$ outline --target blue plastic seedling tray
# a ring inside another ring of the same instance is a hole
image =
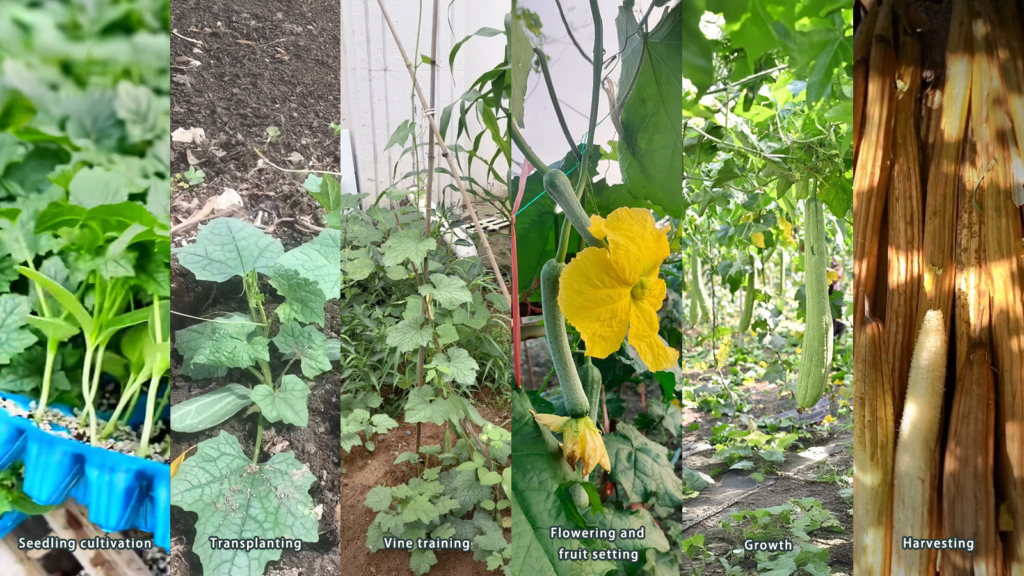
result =
[[[0,538],[4,537],[8,534],[23,521],[29,517],[21,512],[11,511],[0,515]]]
[[[68,438],[61,437],[40,429],[29,419],[12,416],[0,408],[0,469],[5,469],[20,460],[25,466],[23,491],[39,505],[59,505],[70,496],[89,509],[89,520],[108,533],[134,528],[152,533],[155,544],[170,551],[170,469],[168,465],[96,447]],[[13,401],[22,409],[29,410],[31,399],[3,392],[0,397]],[[56,405],[51,407],[71,416],[73,412],[65,406]],[[4,529],[9,513],[0,517],[0,534]],[[145,400],[141,397],[137,407],[144,410]],[[12,529],[21,519],[14,521],[8,530]],[[54,425],[55,430],[66,431]]]

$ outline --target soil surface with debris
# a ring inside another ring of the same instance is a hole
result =
[[[814,498],[821,503],[822,508],[831,512],[842,527],[842,532],[820,529],[809,533],[811,544],[828,550],[831,573],[837,576],[853,574],[853,536],[852,503],[843,497],[844,488],[849,487],[839,477],[848,475],[852,467],[852,434],[844,417],[837,420],[827,433],[811,427],[835,411],[826,397],[816,406],[798,416],[792,409],[796,402],[790,393],[780,393],[776,384],[759,381],[743,386],[743,403],[750,405],[748,410],[713,418],[709,414],[683,406],[682,467],[713,477],[716,483],[683,504],[683,540],[699,534],[704,536],[706,550],[715,555],[705,567],[698,557],[691,561],[683,557],[684,574],[690,568],[708,576],[726,574],[718,558],[742,546],[743,535],[736,526],[749,526],[749,521],[737,522],[731,515],[788,504],[792,499]],[[732,470],[716,457],[716,450],[709,442],[714,435],[712,428],[728,420],[742,424],[761,419],[780,421],[784,415],[802,420],[807,424],[806,433],[786,454],[786,461],[773,471],[767,471],[762,482],[751,477],[752,470]],[[714,385],[715,369],[701,371],[684,371],[684,381]],[[737,563],[744,574],[756,574],[758,569],[751,555]],[[724,525],[733,526],[732,533]]]
[[[249,220],[281,240],[287,251],[315,237],[325,225],[320,207],[301,186],[306,174],[282,172],[270,166],[253,149],[257,148],[269,162],[286,169],[338,171],[339,141],[329,125],[340,118],[340,6],[336,2],[251,0],[247,2],[181,0],[172,3],[172,130],[201,132],[205,139],[172,143],[172,222],[174,247],[193,241],[197,227],[180,225],[205,207],[208,200],[236,192],[242,204],[223,212]],[[334,576],[340,568],[337,510],[339,502],[339,380],[335,369],[311,382],[308,428],[265,424],[263,443],[265,461],[267,452],[289,450],[317,476],[310,492],[320,518],[318,543],[305,543],[301,552],[284,551],[279,561],[268,563],[267,576]],[[172,311],[193,316],[247,309],[239,278],[223,283],[199,282],[172,257]],[[172,507],[172,576],[196,576],[204,572],[189,545],[195,538],[195,515]],[[192,434],[172,434],[172,457],[223,430],[233,433],[249,451],[256,436],[257,418],[236,416],[215,430]],[[228,382],[250,382],[251,376],[236,370],[223,379],[190,383],[177,374],[181,357],[173,355],[172,406]],[[329,338],[338,338],[339,313],[337,299],[327,302],[325,333]],[[204,182],[188,187],[180,176],[192,166],[205,173]],[[261,279],[268,316],[277,304],[275,292]],[[171,328],[178,331],[196,321],[175,313]],[[280,134],[271,141],[266,128],[275,126]],[[272,362],[275,375],[284,367]]]
[[[357,574],[397,576],[414,576],[409,566],[410,552],[398,550],[382,550],[372,553],[366,546],[367,531],[378,513],[365,506],[366,495],[373,488],[381,485],[394,486],[408,482],[412,475],[407,467],[393,465],[399,454],[416,451],[416,425],[404,422],[399,414],[395,414],[401,425],[385,434],[374,436],[375,449],[371,452],[360,446],[354,447],[350,453],[343,453],[342,495],[339,520],[344,527],[341,533],[341,548],[345,550],[345,574]],[[431,567],[430,573],[455,576],[492,576],[501,572],[487,571],[485,563],[474,560],[472,553],[445,550],[436,552],[438,563]],[[472,402],[484,419],[510,431],[510,409],[507,399],[502,400],[484,389]],[[441,445],[443,438],[443,428],[426,422],[421,429],[421,445]],[[510,538],[510,530],[505,529],[506,538]]]
[[[268,208],[277,219],[312,215],[315,203],[303,193],[298,199],[283,193],[301,186],[303,175],[280,172],[261,162],[254,148],[258,148],[269,161],[283,168],[338,171],[340,143],[329,124],[340,121],[340,4],[318,0],[253,0],[241,3],[218,0],[178,0],[172,3],[172,86],[171,130],[199,128],[205,132],[205,143],[173,143],[172,174],[183,174],[192,165],[206,174],[206,184],[218,189],[233,188],[256,202],[252,209]],[[270,142],[267,127],[276,127],[280,134]]]

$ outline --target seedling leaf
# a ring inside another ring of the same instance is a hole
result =
[[[261,384],[255,387],[251,394],[251,398],[259,407],[264,417],[271,422],[281,422],[297,426],[308,426],[308,415],[307,398],[310,392],[309,386],[295,375],[285,375],[282,379],[279,388],[275,391],[265,384]]]
[[[220,424],[244,408],[252,404],[251,393],[250,389],[237,383],[231,383],[202,395],[174,405],[171,409],[171,429],[177,432],[190,433],[207,429]]]
[[[233,218],[218,218],[205,225],[201,225],[195,243],[174,249],[182,266],[192,272],[198,280],[222,282],[236,276],[244,277],[252,270],[269,275],[271,266],[283,254],[283,247],[280,241],[267,235],[253,225]]]
[[[280,558],[281,550],[212,550],[209,537],[227,539],[270,539],[282,537],[297,538],[305,542],[318,542],[318,520],[313,511],[313,503],[308,491],[315,479],[306,466],[297,461],[293,453],[278,453],[264,463],[255,465],[242,451],[237,438],[222,430],[219,435],[200,443],[196,454],[182,463],[177,474],[171,481],[171,503],[198,515],[193,552],[198,555],[206,573],[242,576],[261,576],[264,572],[266,563]]]

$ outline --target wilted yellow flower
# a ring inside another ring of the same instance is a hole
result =
[[[765,248],[764,234],[759,232],[751,233],[751,242],[757,247],[763,249]]]
[[[822,421],[823,424],[829,424],[835,421],[835,420],[830,413],[824,417]]]
[[[827,283],[832,284],[838,280],[838,273],[834,270],[830,269],[826,271]]]
[[[576,419],[548,414],[533,414],[535,421],[553,431],[563,433],[563,441],[560,446],[568,462],[575,470],[577,461],[581,464],[584,477],[588,476],[599,463],[605,471],[610,471],[610,461],[600,432],[589,416]]]
[[[658,335],[659,321],[657,314],[666,296],[666,284],[659,276],[660,266],[669,255],[668,228],[658,228],[650,210],[635,208],[618,208],[605,219],[597,215],[591,216],[590,232],[598,238],[606,239],[608,248],[588,247],[577,255],[561,273],[558,304],[567,320],[579,331],[586,345],[586,355],[598,358],[605,358],[620,348],[626,338],[650,370],[655,372],[668,369],[675,365],[679,352],[665,344]]]

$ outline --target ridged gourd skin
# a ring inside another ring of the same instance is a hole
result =
[[[833,319],[828,297],[826,240],[822,204],[812,192],[806,202],[805,226],[806,230],[804,256],[806,307],[806,326],[803,338],[796,393],[798,405],[803,408],[809,408],[815,405],[824,393],[828,380],[833,354]]]
[[[571,418],[579,418],[589,415],[590,407],[586,394],[572,358],[571,349],[566,330],[564,317],[558,305],[558,295],[560,275],[565,265],[551,259],[542,267],[540,283],[545,331],[552,359],[561,386],[567,413]]]
[[[744,295],[744,306],[740,320],[739,333],[746,333],[750,327],[756,291],[755,285],[756,283],[756,270],[752,269],[747,278],[747,282]]]
[[[543,176],[544,187],[547,192],[562,209],[569,221],[587,244],[591,246],[603,247],[605,243],[599,240],[589,231],[590,219],[577,198],[576,193],[569,179],[561,170],[552,169]]]
[[[590,411],[589,415],[592,420],[597,421],[600,404],[600,396],[602,385],[602,374],[598,368],[588,361],[578,368],[580,379],[590,404]]]

